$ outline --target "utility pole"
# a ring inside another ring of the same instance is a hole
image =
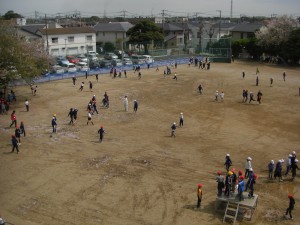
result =
[[[220,13],[219,24],[219,40],[221,36],[221,10],[215,10]]]
[[[46,45],[47,43],[46,50],[46,51],[49,56],[49,48],[48,33],[48,27],[46,14],[45,13],[45,18],[46,32]]]
[[[233,0],[231,0],[230,11],[230,20],[232,20],[232,10],[233,4]]]

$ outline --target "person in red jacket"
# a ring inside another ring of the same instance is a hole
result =
[[[12,121],[10,125],[11,128],[14,123],[15,127],[17,126],[17,121],[15,111],[14,109],[11,115],[11,121]]]

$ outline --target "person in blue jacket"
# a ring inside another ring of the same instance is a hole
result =
[[[237,196],[239,200],[240,201],[244,200],[243,194],[245,186],[244,180],[244,176],[240,176],[239,178],[238,189],[238,194]]]

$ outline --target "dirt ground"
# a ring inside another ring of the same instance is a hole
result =
[[[299,94],[300,80],[300,69],[274,66],[238,61],[231,64],[213,63],[209,71],[199,69],[193,66],[179,65],[176,71],[178,80],[173,80],[171,74],[164,79],[162,67],[158,73],[154,68],[142,70],[141,80],[132,71],[128,72],[128,78],[113,79],[107,74],[99,76],[99,83],[93,75],[87,79],[80,77],[74,87],[70,79],[38,84],[37,96],[32,96],[29,86],[15,87],[18,103],[13,103],[7,115],[0,115],[0,215],[9,222],[18,225],[177,225],[222,224],[224,212],[214,210],[217,189],[215,179],[217,170],[226,171],[223,165],[226,153],[230,153],[236,170],[244,170],[245,161],[248,156],[253,157],[252,165],[259,178],[255,187],[255,193],[259,195],[258,207],[251,222],[240,221],[235,224],[300,224],[300,170],[295,181],[291,182],[290,177],[285,177],[283,182],[267,180],[267,165],[270,160],[284,159],[294,150],[300,155],[300,98]],[[20,154],[11,153],[11,135],[15,132],[10,126],[10,112],[15,108],[18,122],[24,121],[27,137],[21,139]],[[93,94],[97,96],[99,115],[93,115],[94,125],[86,125],[87,119],[86,107]],[[248,89],[256,94],[259,89],[263,92],[262,103],[242,103],[242,89]],[[296,200],[293,222],[284,219],[283,214],[288,205],[287,193],[294,193]],[[170,138],[171,126],[174,121],[178,124],[180,112],[184,113],[184,126],[177,129],[176,138]],[[198,183],[203,183],[203,200],[201,210],[196,210],[196,191]],[[78,120],[75,126],[69,125],[68,111],[72,107],[79,109]],[[100,103],[106,90],[110,99],[110,109],[103,109]],[[52,135],[51,121],[53,112],[57,114],[58,129],[56,134]],[[215,90],[224,91],[225,97],[223,102],[214,100]],[[102,124],[106,131],[103,142],[99,143],[98,129]],[[129,111],[125,113],[122,99],[127,94],[129,101]],[[255,86],[256,66],[260,69],[259,86]],[[133,99],[138,99],[139,107],[137,114],[133,112]],[[24,101],[27,97],[30,103],[30,112],[25,112]],[[197,88],[200,82],[204,88],[203,95],[199,95]],[[93,92],[89,91],[87,83],[90,79],[94,84]],[[81,81],[85,81],[86,85],[82,93],[78,89]],[[284,83],[282,76],[284,70],[287,74],[287,79]],[[274,85],[270,88],[270,77],[274,77]],[[241,76],[243,69],[246,74],[245,80]]]

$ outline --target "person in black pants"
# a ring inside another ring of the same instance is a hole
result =
[[[21,121],[20,126],[21,135],[22,134],[24,134],[24,138],[26,136],[25,127],[23,121]]]
[[[56,121],[56,114],[54,114],[52,118],[52,120],[51,124],[53,129],[53,133],[56,133],[57,122]]]
[[[224,182],[224,177],[220,174],[222,174],[221,171],[218,171],[217,174],[218,174],[217,179],[216,178],[218,184],[217,186],[218,192],[218,196],[221,196],[222,195],[222,191],[225,185]]]
[[[138,108],[138,104],[137,100],[134,100],[134,109],[133,107],[135,114],[137,112]]]
[[[16,148],[17,152],[18,153],[19,153],[18,142],[17,138],[13,135],[12,136],[12,147],[13,145],[11,153],[12,151],[13,153]]]
[[[99,138],[100,144],[103,140],[103,139],[105,131],[103,128],[103,126],[102,125],[98,131],[99,135],[100,133],[100,140]]]
[[[292,194],[290,194],[288,195],[289,201],[289,207],[287,208],[285,216],[287,216],[289,214],[291,220],[293,220],[292,213],[293,208],[294,210],[295,201]]]

